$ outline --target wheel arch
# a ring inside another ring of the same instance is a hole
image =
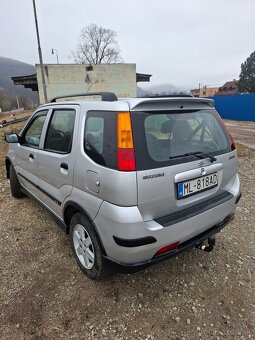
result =
[[[103,254],[106,255],[105,249],[104,248],[103,243],[98,232],[96,227],[90,215],[80,206],[76,203],[72,201],[68,201],[64,206],[64,210],[63,208],[64,213],[63,215],[65,224],[66,226],[66,234],[69,234],[70,232],[70,223],[72,218],[75,214],[79,212],[85,216],[91,224],[93,227],[98,238]]]

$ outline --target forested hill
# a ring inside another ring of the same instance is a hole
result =
[[[20,96],[25,97],[29,100],[36,101],[38,100],[38,93],[34,92],[30,89],[26,89],[22,86],[18,86],[13,84],[12,77],[17,76],[21,76],[30,75],[36,73],[35,66],[21,62],[17,60],[12,59],[3,57],[0,56],[0,88],[5,94],[9,99],[15,98],[16,96]]]

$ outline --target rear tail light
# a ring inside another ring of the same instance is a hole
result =
[[[161,248],[155,253],[155,256],[157,256],[167,252],[173,250],[177,248],[180,242],[178,241],[174,243]]]
[[[231,142],[231,148],[232,152],[234,150],[236,150],[236,145],[233,139],[233,138],[230,133],[229,130],[223,120],[218,112],[217,111],[218,117],[219,117],[227,132],[230,138]]]
[[[232,136],[231,135],[227,129],[230,138],[231,140],[231,149],[232,151],[236,149],[236,145],[234,141]]]
[[[118,170],[123,171],[135,171],[136,169],[135,161],[135,157],[133,141],[131,121],[130,114],[129,112],[120,112],[119,111],[118,116],[117,144],[118,150]]]

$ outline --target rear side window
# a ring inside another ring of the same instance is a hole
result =
[[[179,158],[179,156],[194,152],[203,152],[211,154],[212,156],[224,153],[230,151],[230,143],[228,134],[214,110],[201,110],[189,112],[173,112],[169,111],[161,112],[150,112],[132,113],[132,120],[135,145],[136,163],[139,169],[148,169],[166,166],[173,164],[181,163],[195,160],[194,156],[184,157]]]
[[[75,118],[75,110],[58,109],[53,111],[50,122],[49,124],[45,141],[44,149],[55,152],[60,153],[70,153],[72,144],[73,133]]]
[[[96,117],[90,116],[92,117],[88,117],[86,127],[86,139],[85,137],[86,143],[85,141],[86,150],[90,152],[90,151],[94,151],[95,154],[99,154],[102,155],[103,151],[104,128],[104,118],[100,117]]]
[[[115,112],[90,111],[87,114],[85,125],[84,140],[84,150],[89,157],[96,163],[109,168],[117,169],[117,137],[116,133],[117,123],[117,113]]]

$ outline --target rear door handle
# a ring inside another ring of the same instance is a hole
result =
[[[64,163],[61,163],[60,167],[66,170],[68,170],[68,164]]]
[[[34,159],[35,159],[35,157],[31,152],[29,155],[29,158]]]

